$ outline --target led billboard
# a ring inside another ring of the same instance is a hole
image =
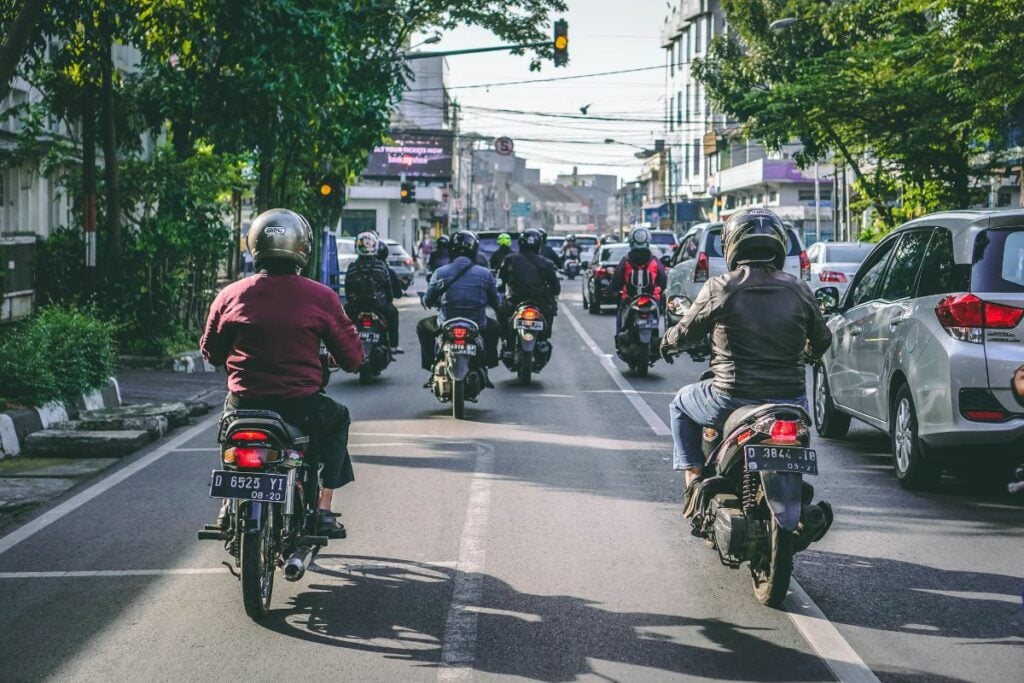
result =
[[[404,174],[407,178],[432,179],[450,179],[452,175],[453,158],[452,151],[453,141],[450,133],[432,133],[428,131],[417,131],[401,132],[393,131],[389,141],[375,147],[369,158],[367,167],[362,176],[370,178],[397,178]]]

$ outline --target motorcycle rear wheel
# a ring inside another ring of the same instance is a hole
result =
[[[453,394],[452,398],[453,416],[456,419],[464,419],[465,413],[465,381],[453,381]]]
[[[360,367],[359,374],[359,383],[362,385],[367,385],[372,382],[374,375],[369,363],[367,362]]]
[[[636,375],[640,378],[646,378],[648,375],[648,371],[650,366],[649,361],[649,348],[643,346],[638,353],[635,368]]]
[[[268,504],[266,508],[268,513],[260,530],[243,533],[241,539],[241,579],[244,609],[247,615],[256,622],[266,617],[269,612],[272,594],[275,567],[274,558],[275,529],[274,514]]]
[[[517,373],[520,384],[527,385],[531,384],[532,378],[532,355],[521,354],[519,358],[519,367]]]
[[[773,608],[780,608],[788,593],[793,567],[793,533],[780,527],[773,517],[770,521],[769,549],[770,557],[758,567],[751,565],[751,571],[754,594],[760,603]]]

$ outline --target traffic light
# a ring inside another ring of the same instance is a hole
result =
[[[401,203],[415,203],[416,199],[416,191],[414,183],[410,182],[406,182],[402,181],[400,185],[400,199]]]
[[[568,62],[568,48],[569,44],[568,31],[568,25],[567,21],[563,19],[559,19],[554,24],[554,41],[553,39],[554,53],[553,60],[555,66],[565,66]]]
[[[332,205],[341,199],[342,189],[340,179],[335,174],[327,174],[321,177],[315,189],[322,203],[326,205]]]

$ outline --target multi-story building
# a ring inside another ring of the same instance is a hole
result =
[[[575,171],[571,174],[559,174],[556,179],[556,184],[572,189],[576,195],[584,200],[589,210],[590,217],[587,221],[588,225],[593,224],[596,231],[602,232],[608,229],[609,219],[609,201],[615,194],[618,188],[618,176],[603,174],[579,174]]]

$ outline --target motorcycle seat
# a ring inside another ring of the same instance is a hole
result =
[[[798,406],[787,404],[759,404],[738,408],[728,417],[722,431],[724,435],[729,435],[739,428],[752,417],[757,418],[775,413],[795,413],[798,418],[809,421],[806,411]]]

